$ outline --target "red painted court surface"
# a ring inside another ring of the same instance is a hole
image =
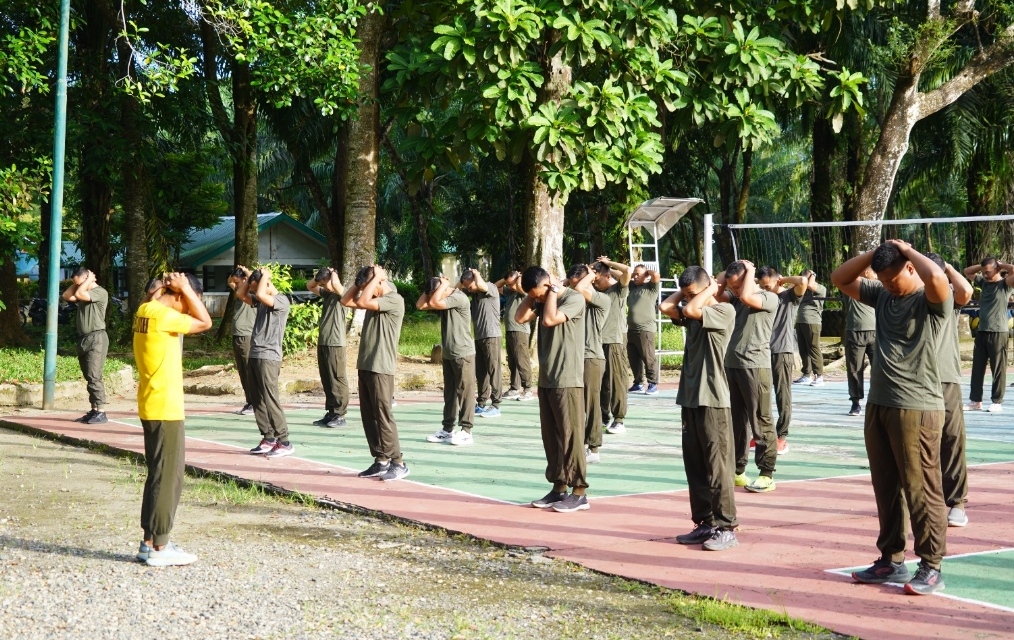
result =
[[[187,461],[190,465],[370,509],[505,544],[548,548],[547,555],[616,575],[786,613],[847,634],[867,638],[1014,638],[1014,429],[1012,417],[969,414],[970,526],[948,529],[948,556],[942,569],[948,586],[940,596],[904,596],[896,585],[857,585],[847,576],[847,568],[865,566],[877,557],[875,507],[869,478],[854,466],[830,475],[820,463],[821,477],[806,477],[807,446],[790,465],[790,452],[778,464],[802,479],[779,483],[776,492],[756,495],[737,490],[740,547],[719,554],[676,544],[673,537],[692,528],[684,482],[673,482],[674,490],[593,496],[591,510],[567,515],[537,510],[502,499],[442,486],[429,458],[413,462],[411,447],[404,447],[413,475],[407,480],[389,484],[355,477],[356,469],[326,461],[294,437],[298,456],[272,461],[248,455],[245,447],[202,437],[217,434],[210,426],[188,441]],[[71,421],[77,414],[48,414],[44,417],[3,418],[0,426],[41,431],[136,452],[144,451],[136,416],[114,415],[107,425],[83,425]],[[837,437],[862,441],[861,423],[841,418],[843,384],[829,383],[824,389],[805,391],[814,397],[794,416],[808,441]],[[403,401],[396,412],[404,443],[407,434],[426,433],[439,423],[439,406]],[[674,413],[672,392],[634,400],[630,414]],[[610,474],[636,472],[637,464],[609,466],[609,441],[589,477],[594,495],[596,473],[605,485]],[[230,406],[213,404],[201,408],[203,424],[228,424]],[[356,425],[338,436],[351,447],[359,439],[361,469],[371,462],[361,433]],[[436,412],[434,424],[410,425],[408,418],[423,409]],[[670,444],[660,435],[658,449],[671,459]],[[452,452],[459,464],[467,465],[467,450]],[[293,415],[310,414],[306,408],[292,407]],[[250,419],[251,444],[256,444],[256,431]],[[429,455],[451,455],[450,447]],[[680,475],[677,460],[666,459]],[[533,485],[548,488],[539,476]],[[537,430],[529,434],[537,446]],[[359,418],[354,406],[348,416]],[[637,429],[628,417],[628,430]]]

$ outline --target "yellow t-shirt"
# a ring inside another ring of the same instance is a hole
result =
[[[139,415],[142,420],[184,420],[184,398],[182,378],[182,347],[180,336],[190,330],[192,318],[155,301],[140,305],[135,317],[133,329],[133,349],[140,380],[137,395]]]

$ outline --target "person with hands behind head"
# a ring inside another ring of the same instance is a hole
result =
[[[143,431],[147,476],[144,485],[140,520],[143,533],[137,558],[151,566],[187,565],[197,561],[197,556],[184,552],[169,540],[184,482],[185,460],[185,420],[182,354],[180,339],[184,334],[196,334],[212,328],[211,318],[201,300],[202,286],[193,274],[171,273],[149,283],[146,301],[139,306],[133,322],[133,351],[138,374],[137,405]]]
[[[605,357],[601,340],[602,333],[611,304],[608,296],[593,287],[592,282],[596,274],[590,265],[579,264],[572,267],[568,273],[567,286],[581,294],[586,301],[585,318],[584,363],[584,384],[585,430],[584,434],[586,460],[588,464],[601,462],[599,450],[602,444],[603,430],[601,413],[600,392],[605,365]]]
[[[750,261],[741,260],[732,263],[717,279],[719,290],[716,297],[721,302],[730,302],[736,310],[736,321],[725,358],[725,366],[730,388],[732,421],[735,437],[736,461],[736,486],[744,486],[747,491],[757,493],[775,491],[774,476],[777,453],[776,435],[771,414],[771,390],[772,380],[770,347],[774,318],[778,305],[778,297],[773,293],[759,288],[755,280],[756,269]],[[751,483],[746,474],[751,437],[755,442],[755,462],[759,471],[758,477]]]
[[[357,273],[353,286],[346,290],[342,300],[344,306],[365,311],[357,363],[360,409],[365,434],[374,462],[370,467],[359,473],[359,477],[376,477],[384,481],[397,481],[409,475],[409,469],[405,463],[401,452],[397,425],[392,414],[392,407],[399,338],[405,312],[404,300],[387,277],[386,271],[379,265],[362,266]]]
[[[501,397],[522,401],[534,399],[535,395],[531,389],[532,379],[530,344],[531,325],[517,323],[514,319],[517,310],[525,296],[520,284],[521,276],[520,271],[513,271],[494,284],[504,297],[504,306],[503,313],[506,336],[507,359],[510,381],[510,389]]]
[[[681,544],[702,544],[705,550],[719,551],[738,546],[735,530],[738,525],[734,493],[735,449],[730,410],[730,394],[724,360],[736,319],[736,312],[731,304],[716,300],[720,285],[700,266],[690,266],[678,278],[679,290],[660,303],[659,310],[687,332],[677,398],[682,420],[682,448],[694,529],[675,538]]]
[[[250,375],[249,358],[251,335],[256,317],[256,313],[250,305],[242,302],[237,295],[233,307],[232,341],[234,360],[244,394],[245,402],[244,406],[235,413],[239,415],[250,415],[254,413],[252,400],[253,394],[253,382]],[[227,280],[228,287],[235,293],[241,285],[245,284],[251,271],[242,265],[237,265],[236,269],[230,275]]]
[[[108,292],[97,284],[95,274],[89,270],[80,267],[73,275],[71,284],[61,295],[64,301],[76,303],[76,326],[79,337],[77,347],[77,355],[82,374],[86,381],[90,404],[90,411],[74,421],[89,424],[100,424],[108,421],[103,409],[106,401],[103,372],[109,344],[105,320],[109,299]]]
[[[531,503],[532,507],[566,513],[588,509],[585,453],[584,448],[584,399],[585,299],[581,293],[561,286],[558,279],[539,266],[530,266],[522,275],[522,287],[527,293],[514,318],[518,323],[526,323],[538,318],[539,389],[538,394],[542,438],[547,461],[546,478],[553,486],[546,496]]]
[[[1008,304],[1014,289],[1014,265],[1002,263],[995,258],[987,256],[978,264],[964,268],[964,276],[974,278],[973,285],[980,287],[978,325],[974,342],[970,394],[970,400],[966,409],[972,411],[982,410],[983,387],[985,371],[988,363],[992,376],[991,403],[986,411],[993,413],[1002,412],[1006,383],[1008,338],[1010,322]]]
[[[470,305],[468,297],[461,291],[454,288],[445,276],[429,278],[425,292],[418,299],[416,306],[419,310],[436,312],[440,316],[444,397],[444,408],[442,429],[427,437],[428,442],[458,445],[470,445],[473,441],[472,431],[475,412],[475,345],[470,336]],[[456,419],[460,429],[455,433],[454,428]]]
[[[501,351],[500,304],[500,294],[496,287],[487,283],[476,268],[468,268],[460,276],[460,287],[471,299],[471,315],[474,328],[474,340],[476,357],[475,364],[478,394],[475,414],[484,418],[492,418],[501,416],[500,407],[502,396]],[[487,399],[491,402],[490,406],[486,406]]]
[[[864,373],[867,366],[872,366],[875,349],[876,327],[875,313],[873,308],[846,296],[844,301],[845,319],[845,334],[843,341],[845,349],[846,371],[851,405],[848,415],[858,416],[863,412],[860,402],[864,397]],[[877,279],[871,268],[867,268],[860,277],[868,279]]]
[[[802,376],[793,383],[798,384],[808,383],[812,386],[820,386],[824,384],[823,373],[823,358],[820,346],[820,338],[822,323],[823,299],[827,293],[826,287],[816,282],[816,274],[807,268],[801,275],[807,282],[803,298],[798,307],[796,322],[797,339],[802,368]]]
[[[657,321],[656,311],[660,284],[660,273],[641,264],[635,267],[632,273],[628,307],[628,326],[627,347],[628,357],[634,380],[630,391],[653,395],[658,393],[658,365],[655,352]]]
[[[600,394],[602,425],[608,434],[617,434],[625,432],[625,419],[627,408],[628,381],[626,356],[627,334],[627,324],[626,307],[632,273],[629,265],[613,261],[605,256],[601,256],[590,266],[596,274],[592,285],[599,291],[605,293],[610,300],[610,306],[602,333],[603,352],[605,356],[605,368]]]
[[[349,400],[349,390],[346,369],[346,314],[341,302],[344,289],[337,271],[329,267],[322,267],[307,284],[308,290],[322,298],[322,309],[319,325],[317,349],[318,371],[325,394],[325,415],[312,423],[317,426],[336,428],[346,425],[346,416]]]
[[[940,373],[939,340],[946,322],[952,322],[953,297],[948,277],[934,262],[901,240],[890,240],[845,262],[832,273],[832,281],[844,295],[875,308],[876,326],[876,354],[873,361],[869,396],[865,414],[864,436],[877,508],[880,528],[877,545],[882,555],[869,568],[851,574],[856,581],[866,583],[905,583],[905,593],[926,595],[944,587],[939,565],[946,552],[947,522],[942,487],[940,444],[945,412]],[[906,541],[905,511],[909,512],[916,554],[922,559],[914,578],[904,564]],[[867,280],[861,276],[871,266],[879,280]]]
[[[256,422],[262,436],[261,442],[249,451],[253,454],[263,454],[270,459],[291,455],[295,450],[290,442],[286,417],[280,403],[278,382],[282,361],[282,344],[290,306],[288,297],[279,293],[271,280],[271,274],[267,267],[260,267],[250,275],[245,286],[241,283],[237,287],[236,296],[255,309],[256,315],[251,337],[250,362],[250,376],[253,382],[253,405]]]

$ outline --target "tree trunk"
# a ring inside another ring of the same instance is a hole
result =
[[[343,225],[344,237],[341,270],[344,281],[350,280],[361,266],[373,263],[376,259],[376,232],[377,180],[379,156],[379,68],[381,43],[386,17],[378,11],[371,11],[359,21],[356,34],[359,39],[359,61],[361,68],[358,109],[354,117],[346,124],[347,134],[343,162],[345,169],[342,173],[344,192]]]
[[[735,212],[735,223],[740,224],[745,223],[746,216],[752,177],[752,150],[748,148],[743,150],[742,157],[743,163],[742,178],[736,201]]]
[[[128,297],[128,318],[133,318],[144,297],[146,284],[150,274],[148,255],[146,201],[144,183],[145,165],[140,151],[143,143],[138,121],[139,111],[137,103],[131,96],[123,97],[121,123],[126,148],[121,167],[121,180],[123,187],[121,201],[125,216],[124,225],[126,240],[125,262]],[[121,41],[118,45],[121,61],[126,76],[127,67],[133,64],[133,58],[127,45]],[[121,337],[121,344],[130,344],[133,338],[131,332],[125,332]]]
[[[810,186],[810,216],[812,222],[828,222],[833,220],[832,164],[835,145],[834,134],[829,121],[822,117],[816,117],[813,122],[812,135],[812,156],[813,174]],[[811,232],[812,252],[813,264],[805,266],[813,269],[818,279],[825,282],[829,279],[830,273],[838,264],[837,239],[834,227],[812,227]]]
[[[233,156],[235,235],[235,263],[249,266],[259,261],[258,237],[257,168],[257,104],[251,84],[250,68],[246,63],[234,62],[232,76],[234,117],[233,122],[240,144]]]
[[[424,213],[430,205],[419,196],[424,192],[420,190],[414,195],[409,195],[409,201],[416,227],[417,235],[417,241],[419,245],[421,266],[426,279],[436,276],[436,272],[433,259],[428,232],[430,217]]]
[[[98,284],[108,290],[112,297],[117,293],[112,286],[111,245],[111,233],[110,224],[112,213],[112,186],[106,177],[91,171],[81,171],[82,242],[83,242],[84,267],[95,273]],[[95,140],[85,144],[85,156],[96,150],[93,147],[105,145],[103,141]]]
[[[9,247],[4,256],[0,261],[0,300],[5,308],[0,311],[0,345],[14,345],[23,343],[24,339],[21,322],[19,293],[13,247]]]

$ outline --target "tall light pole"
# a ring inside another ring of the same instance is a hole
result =
[[[67,90],[67,72],[70,0],[61,0],[54,139],[53,178],[51,197],[52,211],[51,215],[47,296],[47,310],[43,397],[43,409],[53,409],[56,377],[56,355],[58,330],[59,288],[62,246],[62,215],[64,182]]]

